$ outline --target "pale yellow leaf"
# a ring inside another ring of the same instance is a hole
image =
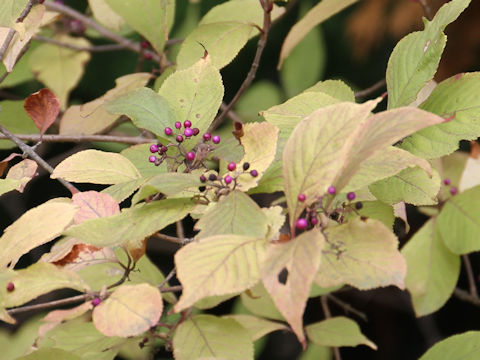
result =
[[[105,0],[89,0],[88,2],[91,9],[96,20],[106,27],[113,30],[120,30],[122,26],[123,26],[125,22],[121,16],[114,12]]]
[[[103,217],[113,216],[120,213],[120,208],[118,202],[114,198],[107,194],[101,193],[94,191],[88,191],[86,192],[81,192],[77,193],[72,196],[73,204],[78,206],[79,208],[75,215],[74,220],[75,224],[78,224],[86,220]]]
[[[36,175],[38,166],[35,161],[29,159],[25,159],[11,168],[7,174],[6,179],[19,180],[21,184],[16,188],[19,192],[23,192],[24,189],[27,183]]]
[[[268,320],[258,317],[251,315],[246,315],[241,314],[237,315],[227,315],[222,317],[227,318],[233,319],[239,323],[249,332],[251,336],[253,341],[255,341],[270,333],[274,331],[283,330],[287,330],[288,328],[285,324]]]

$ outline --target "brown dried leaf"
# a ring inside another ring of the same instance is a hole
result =
[[[17,157],[21,157],[21,155],[16,153],[12,153],[4,159],[0,161],[0,176],[4,174],[3,173],[5,170],[7,166],[9,161]]]
[[[44,88],[26,98],[24,106],[27,113],[32,119],[43,136],[46,131],[55,121],[60,111],[60,102],[53,92],[46,88]]]

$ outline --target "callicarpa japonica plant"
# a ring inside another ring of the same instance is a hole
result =
[[[469,7],[471,0],[451,0],[434,9],[427,0],[408,3],[424,13],[423,28],[404,36],[393,48],[380,83],[369,89],[354,91],[348,81],[323,79],[320,57],[325,55],[319,23],[335,20],[360,5],[358,0],[287,1],[259,0],[202,1],[170,0],[102,0],[76,1],[2,0],[0,6],[0,126],[1,138],[0,187],[3,231],[0,238],[0,307],[2,359],[229,359],[348,359],[369,358],[447,360],[480,358],[480,331],[448,332],[409,352],[390,356],[386,332],[401,327],[392,316],[379,322],[377,332],[368,327],[380,317],[360,299],[382,300],[387,292],[414,320],[437,312],[454,296],[470,306],[479,306],[475,274],[469,255],[480,250],[480,164],[477,140],[480,134],[480,72],[461,73],[439,82],[433,80],[447,40],[444,30]],[[268,348],[267,338],[276,347],[289,343],[293,350],[282,355]],[[55,196],[36,187],[55,186]],[[422,222],[411,222],[410,215],[421,216]]]

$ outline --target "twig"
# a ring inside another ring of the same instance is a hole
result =
[[[43,137],[39,134],[13,134],[20,140],[37,142],[41,140],[46,143],[47,142],[71,142],[75,143],[82,142],[112,142],[126,144],[130,144],[134,145],[152,142],[155,140],[142,137],[116,136],[112,135],[43,135]],[[8,136],[0,134],[0,139],[7,139]]]
[[[322,308],[326,318],[328,319],[332,317],[331,313],[328,306],[327,297],[326,295],[320,297]],[[341,355],[338,347],[332,347],[334,354],[335,360],[341,360]]]
[[[158,287],[160,289],[162,289],[167,283],[168,285],[168,281],[171,280],[176,273],[176,268],[173,268],[169,273]]]
[[[326,297],[338,305],[338,306],[342,307],[347,314],[350,313],[354,314],[366,322],[368,321],[368,318],[366,314],[356,309],[349,304],[343,301],[331,294],[327,294]]]
[[[254,79],[258,68],[263,51],[266,45],[269,31],[271,27],[271,13],[268,9],[264,9],[264,14],[263,27],[261,30],[260,38],[258,42],[255,56],[250,69],[244,81],[233,98],[227,106],[223,109],[221,113],[212,123],[208,128],[208,132],[214,131],[222,122],[226,116],[236,103],[244,92],[250,85]]]
[[[469,302],[474,305],[479,306],[480,306],[480,298],[472,296],[470,293],[464,290],[457,288],[454,291],[454,295],[461,300]]]
[[[384,87],[385,87],[386,83],[386,81],[385,79],[381,79],[381,80],[369,87],[363,90],[356,91],[354,94],[355,98],[363,98],[367,96]]]
[[[176,229],[177,237],[180,239],[184,239],[184,232],[182,220],[178,220],[176,223]]]
[[[465,254],[461,256],[464,264],[467,275],[469,286],[469,291],[471,296],[478,299],[478,295],[476,285],[471,263],[467,254]]]
[[[235,122],[238,122],[243,124],[243,121],[237,113],[230,109],[227,114],[228,117]],[[220,106],[220,108],[222,111],[226,109],[228,105],[224,102],[222,102]]]
[[[38,163],[44,169],[51,174],[54,169],[34,151],[34,149],[23,142],[17,137],[6,129],[0,124],[0,132],[4,134],[7,138],[11,140],[26,154]],[[73,194],[79,191],[74,185],[63,179],[59,178],[57,180],[69,190]]]
[[[178,244],[184,244],[184,240],[181,238],[171,236],[159,233],[158,232],[155,236],[163,240],[169,241],[170,242]]]
[[[433,15],[432,10],[427,0],[420,0],[418,1],[422,7],[424,13],[428,20],[432,20],[433,19]]]
[[[160,61],[160,56],[156,53],[152,51],[146,50],[144,51],[139,43],[132,41],[113,32],[105,28],[88,17],[77,11],[65,5],[49,0],[45,1],[47,9],[59,12],[72,18],[76,19],[80,21],[85,25],[95,30],[102,35],[107,38],[119,44],[120,44],[126,48],[138,53],[142,52],[149,53],[156,62]]]
[[[40,36],[35,36],[31,39],[33,40],[48,43],[59,46],[59,47],[63,47],[79,51],[98,52],[103,52],[123,50],[126,48],[123,44],[112,44],[92,46],[79,46],[74,44],[68,43],[63,42],[58,40],[46,37]]]

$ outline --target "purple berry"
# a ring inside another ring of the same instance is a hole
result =
[[[97,297],[95,297],[91,302],[91,303],[94,307],[99,305],[101,303],[101,299]]]
[[[297,196],[299,202],[304,202],[306,199],[306,195],[304,194],[299,194],[298,197]]]
[[[310,223],[314,226],[318,224],[319,221],[317,217],[315,216],[310,219]]]
[[[168,147],[164,145],[161,147],[161,152],[164,153],[166,153],[168,151]]]
[[[258,171],[256,170],[252,170],[251,169],[250,174],[252,177],[257,177],[258,175]]]
[[[196,136],[199,134],[200,130],[197,128],[193,128],[193,135]]]
[[[451,180],[449,178],[446,178],[446,180],[445,178],[443,182],[445,186],[446,184],[447,186],[451,184]]]
[[[450,193],[451,195],[455,195],[459,192],[458,191],[457,187],[452,186],[450,189]]]
[[[150,45],[148,41],[142,41],[140,44],[143,49],[145,49],[149,47]]]
[[[296,222],[296,228],[302,230],[306,228],[307,228],[308,224],[307,220],[304,218],[299,218]]]
[[[164,131],[167,136],[168,136],[172,135],[173,131],[170,127],[166,127]]]
[[[207,141],[211,140],[211,134],[209,133],[205,133],[203,134],[203,138],[206,142]]]
[[[236,168],[236,163],[234,162],[230,162],[227,167],[229,171],[234,171]]]
[[[203,175],[200,176],[200,180],[203,184],[204,183],[207,181],[207,178]]]
[[[183,124],[185,128],[190,128],[192,125],[191,121],[187,120],[185,120]]]
[[[332,195],[336,193],[336,187],[334,186],[329,186],[327,190],[328,193]]]
[[[361,210],[363,207],[363,203],[359,201],[360,202],[356,202],[355,204],[355,208],[358,210]]]
[[[156,144],[152,144],[150,147],[150,152],[153,153],[154,153],[158,152],[159,148],[160,147]]]
[[[151,60],[153,56],[152,55],[150,52],[146,52],[145,54],[144,52],[144,58],[147,60]]]
[[[244,162],[246,163],[243,163],[243,170],[246,171],[249,169],[250,165],[248,162]]]
[[[347,198],[349,201],[353,201],[356,197],[356,194],[354,192],[351,192],[347,193]]]
[[[220,136],[216,135],[212,137],[212,142],[215,144],[219,144],[221,140]]]
[[[184,135],[187,137],[189,137],[193,136],[193,129],[189,128],[186,128],[184,131]]]
[[[7,282],[6,289],[9,293],[10,292],[14,291],[15,287],[13,282],[9,282],[8,284]]]
[[[233,180],[233,179],[230,175],[226,175],[224,178],[224,180],[227,185],[230,184]]]
[[[182,126],[181,122],[177,121],[176,123],[175,121],[175,128],[180,129]]]
[[[210,181],[214,181],[217,180],[217,176],[214,174],[210,174],[208,178]]]
[[[188,152],[186,155],[186,159],[189,161],[193,161],[195,158],[195,153],[192,151]]]
[[[153,155],[149,157],[149,162],[154,163],[156,162],[157,158],[157,157]]]
[[[176,137],[176,141],[179,143],[183,142],[184,139],[182,135],[177,135]]]

